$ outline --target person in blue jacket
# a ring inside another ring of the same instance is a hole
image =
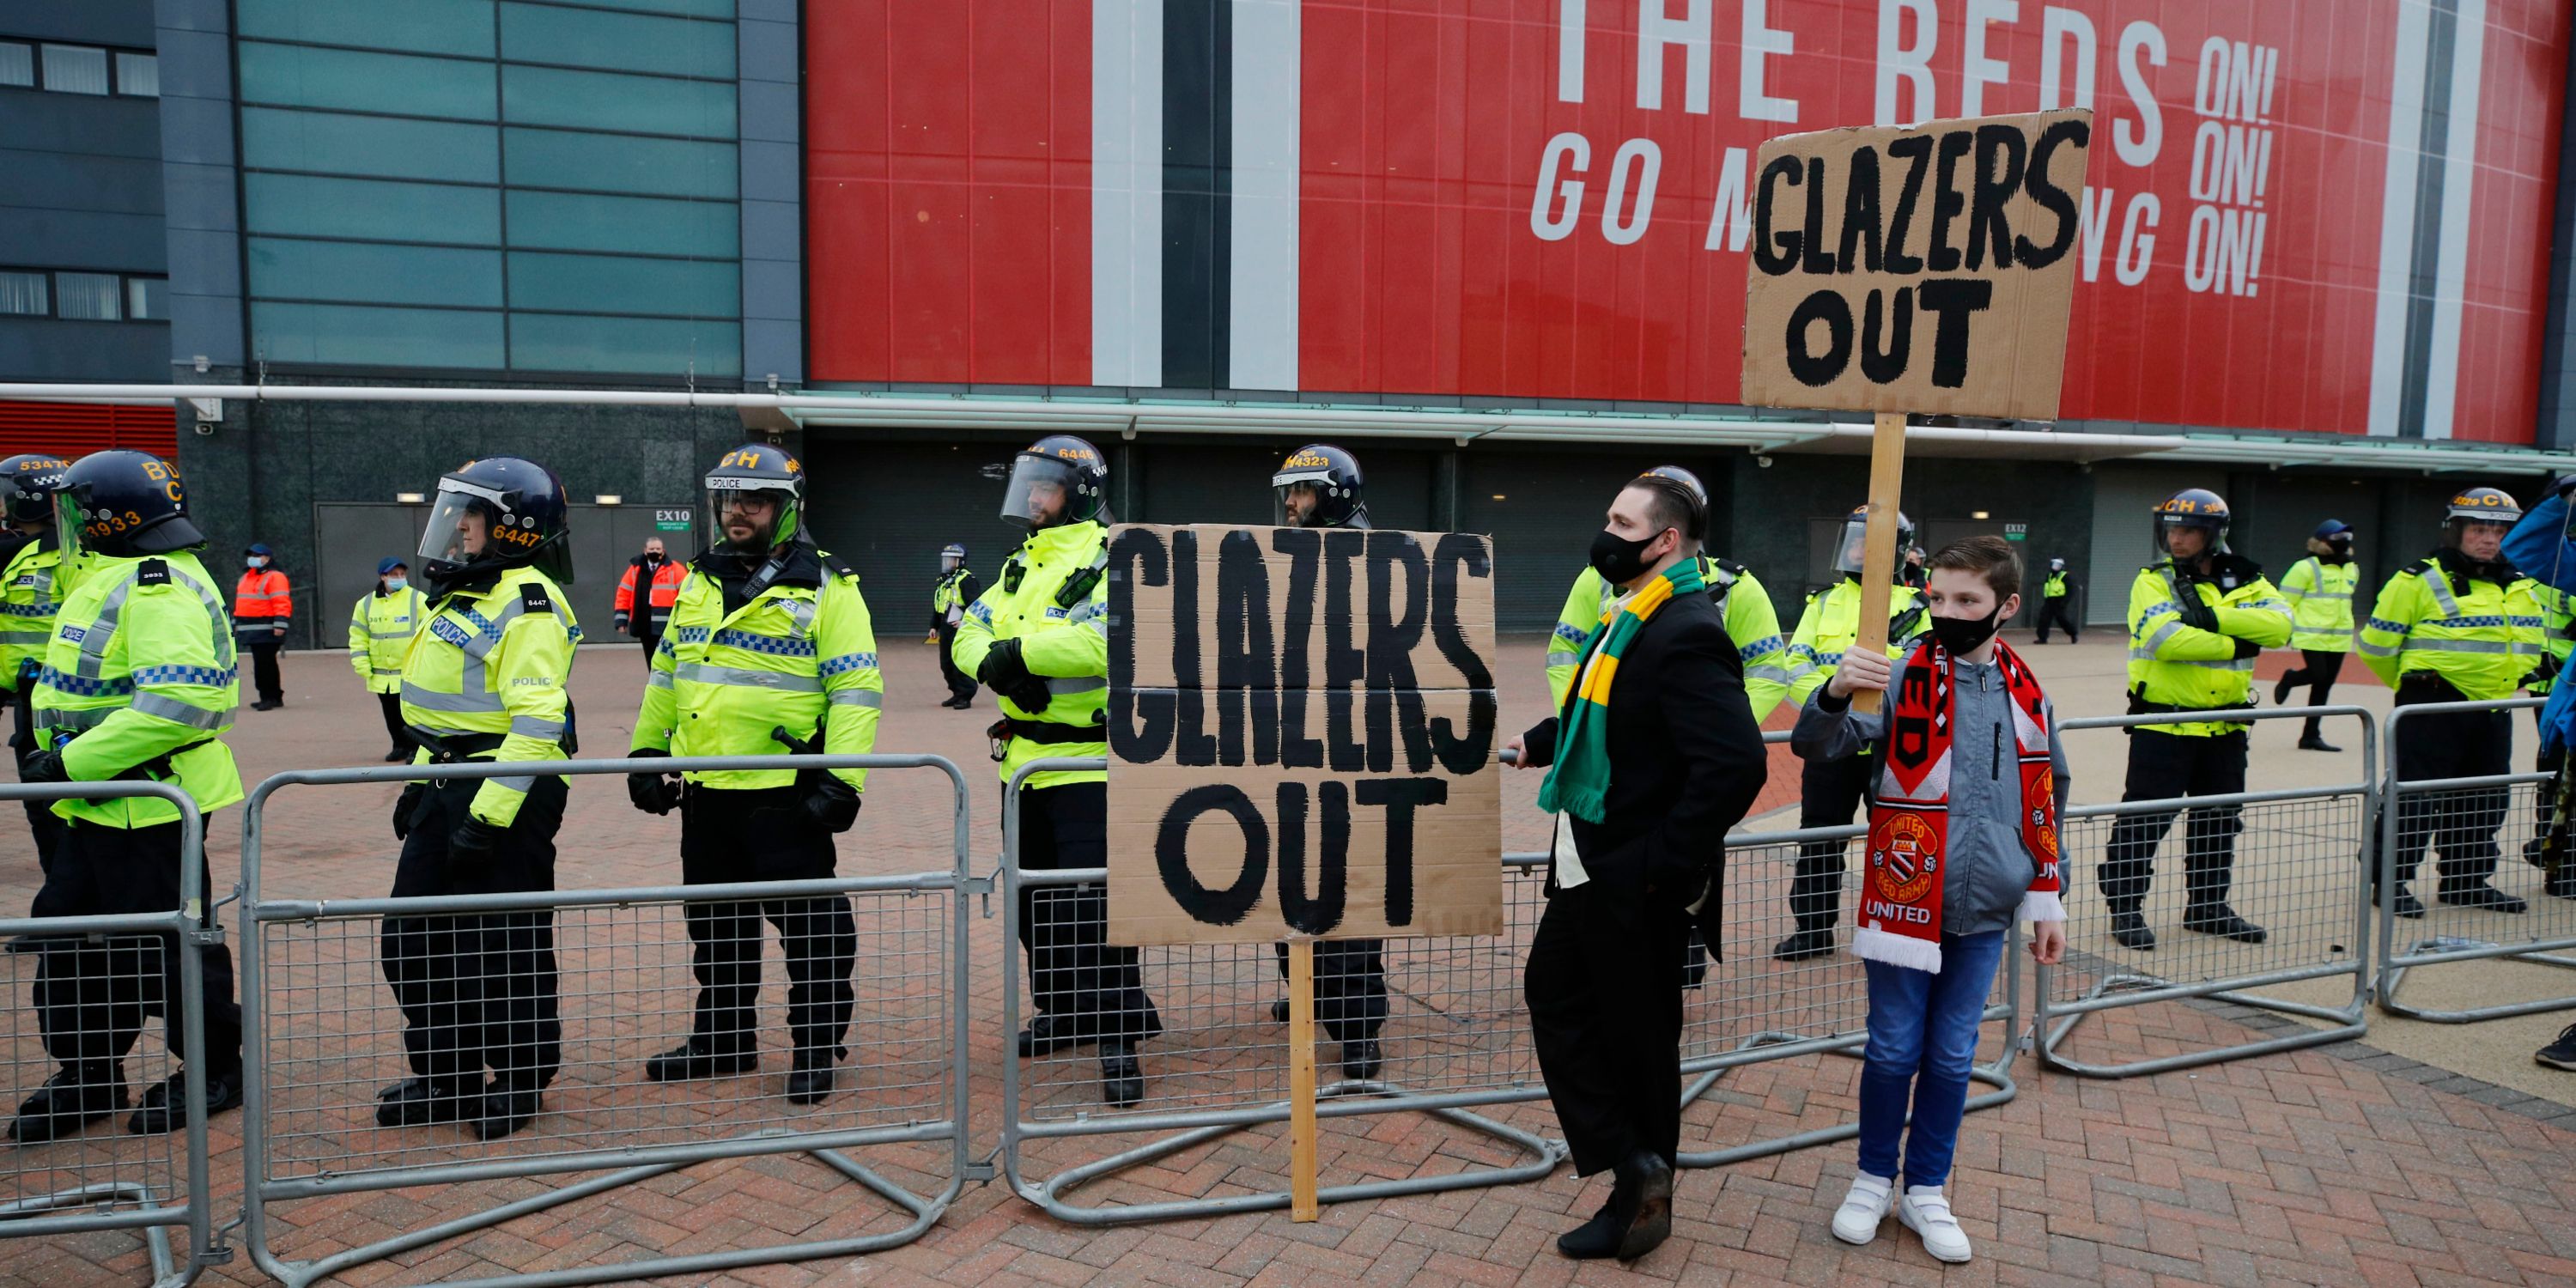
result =
[[[2557,478],[2548,497],[2529,509],[2505,537],[2501,554],[2519,571],[2555,593],[2576,592],[2576,540],[2570,534],[2570,494],[2576,491],[2576,473]],[[2543,810],[2557,826],[2544,825],[2544,839],[2565,830],[2558,808],[2568,801],[2570,782],[2565,766],[2569,744],[2576,741],[2576,683],[2553,683],[2547,703],[2539,712],[2542,767],[2555,773],[2553,782],[2544,786]],[[2567,854],[2563,844],[2526,851],[2526,856],[2547,870],[2547,894],[2576,899],[2576,855]],[[2576,1025],[2570,1025],[2549,1045],[2535,1053],[2536,1063],[2576,1072]]]

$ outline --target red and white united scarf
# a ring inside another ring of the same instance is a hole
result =
[[[1889,707],[1885,756],[1871,792],[1866,866],[1852,950],[1860,958],[1936,973],[1941,969],[1942,895],[1947,854],[1947,818],[1952,768],[1953,661],[1934,640],[1913,653]],[[2021,795],[2023,839],[2038,869],[2019,914],[2029,921],[2063,920],[2054,776],[2049,746],[2045,696],[2035,678],[2008,646],[1997,640],[1994,653],[2011,702]]]

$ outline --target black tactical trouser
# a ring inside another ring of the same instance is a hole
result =
[[[278,659],[283,637],[273,633],[265,633],[260,638],[243,641],[238,650],[251,655],[255,690],[261,702],[282,703],[282,684]]]
[[[2347,654],[2341,651],[2301,649],[2304,666],[2283,674],[2282,680],[2294,688],[2304,684],[2308,689],[2308,706],[2326,706],[2333,685],[2338,679]],[[2321,736],[2321,717],[2311,716],[2304,722],[2302,741],[2313,741]]]
[[[2389,874],[2401,887],[2412,880],[2428,846],[2440,852],[2440,888],[2448,892],[2489,881],[2500,857],[2496,837],[2510,807],[2510,788],[2494,786],[2406,794],[2399,799],[2396,846]],[[2510,713],[2504,709],[2411,715],[2399,726],[2400,736],[2393,741],[2398,781],[2409,782],[2510,774]],[[2409,698],[2409,685],[2400,684],[2398,706],[2459,698],[2456,692]]]
[[[937,626],[939,662],[942,675],[954,701],[962,701],[973,698],[978,688],[977,682],[958,668],[953,658],[953,647],[958,628],[956,624],[943,622]]]
[[[2041,619],[2038,627],[2037,642],[2045,645],[2047,641],[2052,624],[2063,630],[2070,642],[2075,642],[2079,636],[2079,626],[2072,620],[2071,613],[2072,595],[2044,598]]]
[[[1861,755],[1834,761],[1802,760],[1799,828],[1803,829],[1847,826],[1865,799],[1877,761],[1874,755]],[[1801,842],[1790,891],[1790,908],[1800,932],[1830,931],[1839,918],[1839,901],[1847,865],[1848,839]]]
[[[2546,727],[2542,720],[2546,707],[2531,708],[2541,748],[2536,755],[2535,772],[2556,776],[2564,766],[2567,749],[2563,746],[2553,750],[2546,746]],[[2552,781],[2539,784],[2535,792],[2536,819],[2534,840],[2544,840],[2551,834],[2555,803],[2556,783]]]
[[[2244,791],[2248,736],[2242,729],[2214,736],[2186,736],[2140,727],[2131,734],[2123,802],[2237,794]],[[2185,829],[2187,908],[2208,910],[2229,900],[2236,838],[2242,830],[2240,805],[2191,808]],[[2114,910],[2134,910],[2149,892],[2157,849],[2179,810],[2121,815],[2115,822],[2100,871],[2103,894]]]
[[[856,1001],[852,982],[858,933],[847,896],[694,903],[684,905],[697,991],[692,1042],[703,1052],[727,1057],[756,1050],[755,1001],[762,981],[763,918],[779,930],[789,978],[788,1023],[795,1050],[841,1057]],[[795,786],[733,791],[689,784],[683,795],[681,857],[685,885],[828,879],[837,871],[833,835],[798,809],[799,791]]]
[[[561,1065],[558,975],[551,908],[501,912],[409,915],[387,918],[381,937],[381,967],[407,1020],[404,1044],[413,1074],[444,1081],[479,1080],[487,1066],[510,1088],[534,1091],[550,1083]],[[535,778],[511,826],[503,833],[488,862],[464,869],[450,862],[449,844],[483,779],[430,780],[409,823],[391,895],[405,897],[554,890],[555,836],[562,820],[567,788],[562,777]]]
[[[1158,1011],[1142,986],[1137,949],[1106,944],[1107,908],[1105,882],[1069,886],[1021,887],[1017,937],[1028,958],[1032,994],[1037,1012],[1082,1035],[1142,1040],[1162,1032]],[[1106,782],[1089,781],[1021,791],[1020,866],[1025,871],[1102,868],[1106,865]]]
[[[1313,982],[1315,1015],[1333,1041],[1343,1043],[1375,1037],[1389,1014],[1382,939],[1321,940],[1314,945]],[[1284,980],[1288,975],[1288,949],[1285,943],[1273,944],[1279,975]]]
[[[65,1065],[121,1059],[133,1046],[147,1017],[162,1017],[169,1049],[186,1055],[180,1013],[167,1002],[182,991],[177,936],[163,932],[155,934],[47,937],[34,944],[38,958],[34,997],[43,1044],[49,1056]],[[36,918],[141,913],[168,913],[181,908],[179,821],[130,829],[79,821],[66,824],[55,867],[34,899],[31,911]],[[202,952],[204,1029],[208,1055],[201,1065],[209,1076],[227,1075],[241,1068],[241,1024],[229,947],[217,943]],[[198,855],[200,890],[206,890],[203,854]]]
[[[35,673],[31,668],[16,680],[12,714],[12,730],[8,744],[23,782],[25,765],[36,751],[33,728],[31,699]],[[51,810],[52,801],[29,800],[22,802],[32,833],[40,873],[49,875],[54,854],[62,842],[66,826]]]

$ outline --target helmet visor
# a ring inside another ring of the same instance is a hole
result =
[[[72,491],[64,490],[52,494],[52,510],[61,568],[73,571],[89,549],[87,534],[83,528],[82,506]],[[58,592],[66,588],[58,587]]]
[[[1867,521],[1865,516],[1855,515],[1847,519],[1838,538],[1833,566],[1836,571],[1851,574],[1859,574],[1865,571],[1865,561]]]
[[[1083,496],[1084,473],[1068,462],[1024,453],[1017,457],[1006,484],[1001,516],[1004,521],[1033,530],[1063,525],[1097,512],[1096,499]]]
[[[706,479],[707,548],[738,554],[765,554],[781,540],[793,536],[796,519],[796,497],[789,490],[754,486],[758,480],[717,477]]]
[[[2155,519],[2154,543],[2157,553],[2167,557],[2176,557],[2172,545],[2173,534],[2184,529],[2201,533],[2205,539],[2198,548],[2185,557],[2195,558],[2224,551],[2225,523],[2205,518],[2189,518],[2160,514]]]
[[[1326,469],[1283,471],[1274,475],[1274,525],[1279,526],[1321,526],[1324,520],[1326,495],[1330,487],[1330,474]]]
[[[495,547],[494,518],[500,511],[497,498],[478,488],[443,480],[416,554],[422,560],[459,566],[503,553]]]

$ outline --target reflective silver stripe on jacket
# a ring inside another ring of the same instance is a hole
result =
[[[827,703],[833,705],[848,705],[870,708],[882,708],[882,695],[877,691],[861,689],[846,689],[830,693],[827,698]]]
[[[213,711],[151,693],[139,693],[129,705],[134,711],[206,731],[219,731],[231,722],[232,710]]]
[[[1107,687],[1106,677],[1042,677],[1049,695],[1060,696],[1095,691]]]
[[[403,702],[425,710],[477,714],[503,711],[503,705],[499,694],[478,689],[458,694],[445,693],[424,688],[407,679],[402,683],[401,698]]]
[[[530,737],[560,742],[565,730],[564,722],[524,716],[515,716],[510,719],[508,732],[513,735]]]
[[[812,676],[724,667],[701,663],[683,662],[676,669],[676,678],[683,681],[719,685],[733,685],[793,692],[822,692],[822,682],[818,677]]]
[[[33,724],[40,728],[68,729],[77,731],[92,728],[102,723],[119,708],[64,709],[34,708],[31,713]]]

